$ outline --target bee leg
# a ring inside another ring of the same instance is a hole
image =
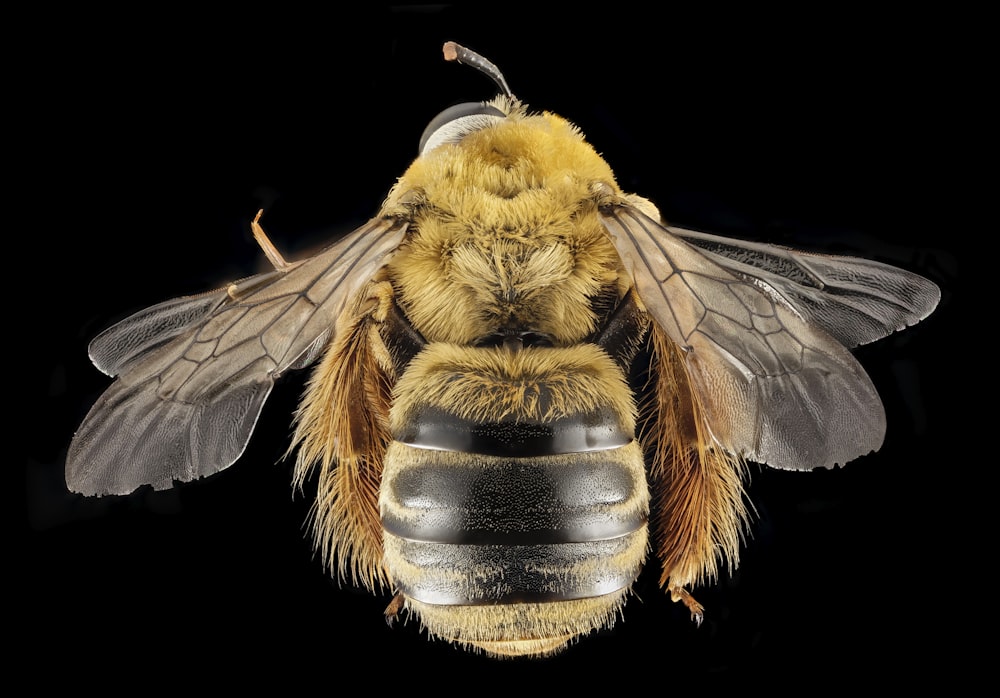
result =
[[[691,619],[699,628],[704,618],[704,607],[697,601],[693,597],[687,590],[682,587],[676,587],[672,586],[668,588],[673,602],[681,602],[687,607],[691,614]]]
[[[264,210],[260,209],[251,223],[251,229],[255,239],[268,259],[277,271],[286,271],[293,265],[288,263],[269,239],[259,222]]]
[[[384,613],[387,625],[392,627],[405,605],[405,600],[402,594],[396,594],[385,609]]]

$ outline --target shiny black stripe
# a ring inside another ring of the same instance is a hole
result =
[[[622,428],[618,416],[610,409],[597,410],[586,414],[578,414],[546,422],[505,422],[482,424],[467,420],[437,407],[425,406],[414,415],[401,433],[395,436],[395,440],[413,447],[497,456],[523,458],[606,450],[620,447],[631,442],[634,436]]]
[[[423,574],[408,580],[396,580],[396,590],[417,601],[441,605],[475,605],[554,602],[599,597],[631,586],[641,570],[642,560],[633,560],[623,565],[620,556],[639,538],[627,538],[579,544],[492,547],[446,545],[431,543],[404,542],[399,552],[408,564],[423,570],[467,570],[468,576],[449,574]],[[579,566],[580,560],[604,560],[607,564]],[[631,535],[645,539],[645,530]]]
[[[406,468],[384,485],[388,506],[382,507],[382,525],[386,531],[408,540],[468,545],[526,545],[600,541],[624,536],[643,527],[647,519],[643,509],[632,504],[645,486],[616,461],[590,458],[585,462],[541,463],[513,458],[484,460],[470,457],[469,463],[459,467],[432,463]]]

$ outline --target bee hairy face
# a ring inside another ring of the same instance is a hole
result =
[[[662,588],[700,623],[704,610],[689,591],[738,563],[740,537],[748,523],[744,486],[746,461],[797,471],[839,465],[879,448],[886,428],[881,399],[850,350],[913,324],[932,312],[941,294],[931,282],[904,270],[858,258],[819,255],[670,227],[648,200],[620,190],[612,170],[573,124],[554,114],[529,112],[488,60],[450,43],[445,55],[492,76],[502,93],[490,102],[450,108],[427,128],[419,153],[371,220],[314,257],[289,263],[271,246],[257,219],[252,229],[275,269],[200,295],[177,298],[137,313],[100,334],[89,347],[95,366],[116,379],[85,418],[69,449],[65,473],[69,489],[89,495],[122,495],[146,485],[161,489],[219,472],[240,458],[274,382],[291,370],[313,368],[296,419],[294,484],[317,483],[310,519],[316,547],[331,573],[392,597],[386,616],[413,614],[433,636],[497,657],[550,655],[590,632],[613,624],[644,566],[658,564]]]

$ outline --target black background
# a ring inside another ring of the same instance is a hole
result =
[[[24,560],[7,569],[25,591],[12,598],[24,608],[19,647],[60,667],[108,684],[127,674],[135,688],[205,675],[227,680],[277,676],[345,691],[347,676],[390,690],[423,684],[432,689],[471,670],[477,682],[553,680],[563,687],[663,687],[735,679],[754,685],[815,684],[866,677],[894,681],[951,669],[937,651],[951,641],[941,626],[957,610],[949,595],[961,543],[952,503],[964,486],[955,485],[955,370],[957,239],[942,192],[949,174],[928,164],[937,154],[929,105],[942,98],[945,81],[917,38],[898,29],[901,18],[858,13],[763,16],[648,15],[626,3],[591,15],[576,7],[541,16],[531,7],[370,6],[349,15],[265,11],[222,19],[175,13],[57,18],[59,27],[27,60],[56,55],[58,67],[29,84],[16,109],[25,122],[14,138],[26,154],[17,203],[31,223],[11,233],[29,247],[10,262],[37,285],[21,289],[27,339],[15,343],[12,442],[25,447],[11,492],[25,492]],[[700,629],[656,588],[654,569],[641,578],[619,624],[546,661],[491,661],[425,638],[414,623],[389,630],[381,618],[387,599],[337,585],[314,558],[303,527],[309,501],[290,490],[290,462],[282,458],[304,376],[291,376],[274,391],[244,458],[222,474],[166,492],[92,501],[65,492],[61,467],[72,432],[109,380],[88,364],[86,342],[108,324],[159,300],[214,287],[265,268],[249,232],[249,220],[263,206],[265,229],[291,259],[366,220],[411,160],[424,125],[446,105],[494,96],[494,86],[476,71],[442,61],[439,46],[451,38],[481,52],[501,67],[514,92],[535,109],[552,110],[576,122],[617,172],[622,187],[652,198],[670,222],[716,233],[886,261],[926,275],[944,288],[943,304],[927,322],[857,352],[883,396],[890,424],[882,451],[837,470],[801,474],[754,469],[750,489],[758,516],[737,572],[694,592],[708,612]]]

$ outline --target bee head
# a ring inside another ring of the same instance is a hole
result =
[[[508,116],[508,112],[500,108],[503,104],[516,105],[517,101],[508,86],[502,74],[495,65],[477,53],[452,42],[445,42],[443,49],[445,59],[472,66],[492,79],[500,87],[503,97],[491,102],[469,102],[455,105],[446,109],[437,115],[428,125],[421,136],[419,154],[422,155],[443,144],[456,143],[468,134],[494,124]]]

